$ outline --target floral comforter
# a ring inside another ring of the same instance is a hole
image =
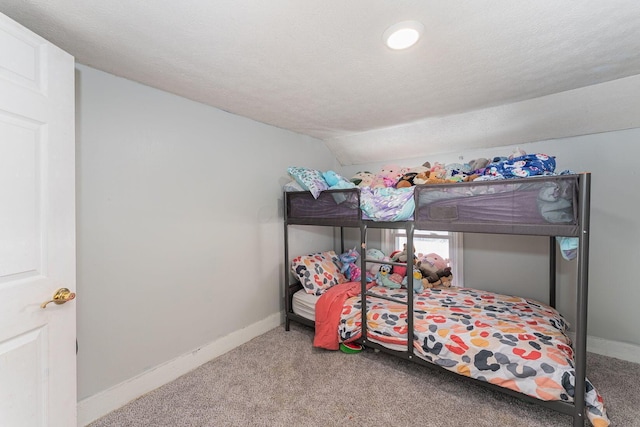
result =
[[[462,375],[485,381],[544,400],[573,401],[575,379],[574,358],[570,340],[566,334],[567,323],[555,309],[528,299],[491,293],[467,288],[433,288],[414,296],[414,340],[415,354],[426,360]],[[407,330],[406,304],[368,296],[367,301],[368,339],[398,350],[406,350]],[[360,295],[347,299],[343,308],[338,330],[341,341],[348,342],[360,336],[361,312]],[[588,380],[586,392],[587,416],[595,427],[609,426],[609,422],[601,397]],[[374,286],[370,292],[406,302],[406,290]]]

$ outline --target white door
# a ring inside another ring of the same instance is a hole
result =
[[[71,427],[76,425],[76,384],[75,301],[59,304],[52,303],[41,309],[41,304],[51,299],[58,288],[75,289],[75,158],[74,125],[74,61],[71,56],[0,13],[0,427],[46,426],[53,427]]]

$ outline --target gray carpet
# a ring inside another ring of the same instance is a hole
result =
[[[91,427],[267,426],[423,426],[427,427],[494,426],[572,426],[571,417],[462,381],[456,377],[370,350],[353,355],[312,348],[313,330],[294,323],[288,333],[281,326],[211,361],[170,383],[135,400],[91,424]],[[605,356],[588,354],[588,376],[603,397],[613,426],[629,427],[640,426],[640,365]]]

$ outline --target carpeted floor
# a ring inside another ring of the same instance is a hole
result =
[[[571,417],[463,381],[453,376],[370,350],[352,355],[312,348],[313,330],[293,323],[289,333],[281,326],[209,362],[172,382],[137,399],[91,424],[90,427],[275,426],[423,426],[427,427],[498,426],[538,427],[543,426],[572,426]],[[589,354],[587,375],[603,397],[613,426],[628,427],[640,426],[640,365],[604,356]]]

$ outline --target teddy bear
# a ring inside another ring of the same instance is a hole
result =
[[[401,262],[406,263],[408,259],[407,250],[407,243],[403,244],[403,249],[400,251],[394,251],[391,255],[391,261],[397,262]],[[416,257],[414,253],[414,255],[414,260]],[[415,249],[414,247],[414,251],[415,253]]]
[[[404,263],[406,264],[408,259],[407,252],[407,246],[405,243],[403,246],[403,250],[397,250],[391,253],[390,260],[394,262]],[[407,273],[407,269],[406,265],[394,265],[393,268],[393,273],[399,274],[401,277],[405,277]],[[413,263],[415,264],[417,258],[414,252]],[[414,250],[415,253],[415,247]]]

